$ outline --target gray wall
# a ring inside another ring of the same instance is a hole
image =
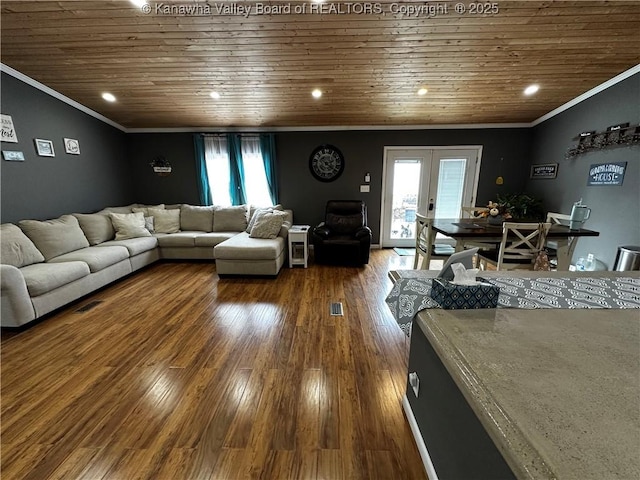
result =
[[[173,134],[129,134],[127,140],[127,150],[135,185],[136,202],[148,204],[171,203],[185,203],[199,205],[193,133],[175,133]],[[170,162],[172,169],[171,174],[165,177],[157,176],[149,164],[156,156],[163,156]]]
[[[129,204],[133,197],[133,185],[125,147],[126,134],[6,74],[1,73],[2,114],[12,116],[19,143],[1,143],[2,150],[23,151],[25,162],[0,161],[1,193],[1,222],[6,223],[28,218],[45,219],[73,212],[91,212],[109,205]],[[34,144],[34,138],[53,140],[55,157],[41,157],[37,155]],[[65,137],[79,140],[81,155],[65,154],[63,141]]]
[[[527,179],[527,169],[521,166],[529,164],[531,129],[460,129],[455,130],[285,132],[276,134],[276,147],[280,192],[280,203],[293,210],[295,223],[315,225],[323,220],[326,201],[333,199],[362,199],[368,204],[369,224],[373,232],[373,242],[378,244],[382,185],[383,151],[385,146],[484,145],[478,192],[479,205],[495,198],[496,193],[522,191]],[[177,202],[198,203],[193,146],[191,134],[141,134],[129,135],[129,151],[137,192],[137,200],[144,203]],[[309,171],[309,157],[314,148],[326,142],[340,148],[345,158],[345,171],[336,181],[328,183],[318,182]],[[161,152],[171,162],[174,172],[168,177],[156,177],[147,163]],[[371,193],[360,193],[359,189],[367,172],[371,173]],[[505,178],[505,185],[495,186],[495,179],[499,174]]]
[[[549,210],[569,214],[574,201],[581,199],[592,209],[592,214],[584,227],[601,232],[599,237],[580,239],[574,255],[574,262],[580,257],[592,253],[611,270],[614,265],[617,247],[623,245],[640,245],[640,146],[614,148],[585,154],[566,160],[565,155],[568,149],[578,144],[573,140],[581,131],[604,131],[609,126],[627,122],[634,124],[640,123],[640,74],[636,74],[591,98],[540,124],[533,129],[533,163],[559,163],[557,179],[541,180],[528,180],[526,189],[544,198]],[[587,186],[588,170],[592,164],[628,161],[623,186]]]
[[[373,232],[373,243],[379,243],[379,234],[384,146],[484,145],[478,192],[478,203],[483,204],[494,198],[496,193],[521,191],[527,181],[519,162],[527,161],[530,148],[530,131],[526,129],[460,129],[452,130],[303,132],[281,133],[277,135],[277,152],[280,176],[280,202],[286,206],[293,206],[295,222],[314,225],[323,220],[326,201],[333,199],[361,199],[367,203],[369,224]],[[308,164],[310,155],[314,148],[325,143],[332,144],[340,149],[345,158],[345,171],[336,181],[328,183],[318,182],[310,173]],[[368,171],[371,175],[371,193],[359,193],[359,186],[364,183],[364,176]],[[495,177],[502,174],[506,183],[499,188],[495,183]]]

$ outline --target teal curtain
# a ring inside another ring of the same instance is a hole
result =
[[[204,137],[200,134],[193,134],[194,141],[198,191],[201,204],[206,206],[213,205],[206,165],[205,154]]]
[[[244,184],[244,171],[242,159],[241,140],[240,135],[234,134],[228,134],[227,138],[228,142],[230,167],[230,194],[233,205],[241,205],[246,203],[246,194]]]
[[[271,199],[275,206],[278,202],[279,197],[276,166],[275,143],[275,136],[272,134],[264,134],[260,136],[260,146],[264,164],[265,172]]]

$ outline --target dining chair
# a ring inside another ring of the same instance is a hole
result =
[[[563,225],[568,226],[570,221],[571,216],[567,214],[563,214],[554,212],[548,212],[547,214],[546,221],[552,225]],[[553,267],[557,267],[557,257],[558,241],[551,239],[546,241],[547,253]],[[576,244],[577,237],[570,237],[567,239],[568,243],[568,250],[567,255],[569,259],[569,263],[571,261]]]
[[[478,214],[482,212],[488,212],[490,209],[487,207],[476,206],[468,207],[462,206],[461,209],[462,218],[476,218],[480,221],[486,221],[486,218],[479,218]],[[466,241],[464,246],[470,248],[477,247],[483,250],[497,250],[497,245],[493,243],[482,242],[478,241]]]
[[[478,254],[478,260],[482,269],[486,270],[486,266],[490,264],[494,265],[498,271],[502,270],[525,269],[532,270],[537,256],[544,247],[547,235],[551,224],[547,222],[543,223],[525,223],[505,222],[503,225],[503,234],[498,252],[492,251],[486,252],[480,251]]]
[[[427,245],[429,244],[428,234],[435,234],[431,230],[431,224],[433,219],[427,217],[419,213],[416,213],[415,254],[414,263],[414,269],[418,269],[418,263],[421,256],[423,258],[420,269],[429,270],[429,265],[426,264]],[[431,254],[431,259],[447,259],[451,254],[455,253],[455,249],[451,246],[447,245],[434,245]]]

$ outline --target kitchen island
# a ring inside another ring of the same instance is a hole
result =
[[[425,447],[431,457],[424,460],[429,472],[431,460],[440,478],[454,478],[457,464],[472,463],[474,454],[487,447],[475,445],[482,432],[472,432],[475,418],[511,470],[503,473],[499,458],[493,461],[490,454],[482,455],[473,469],[473,478],[507,478],[511,475],[521,479],[640,479],[640,311],[636,309],[521,309],[499,308],[475,310],[424,309],[414,319],[408,372],[417,372],[420,382],[417,398],[408,383],[404,406],[424,459]],[[445,383],[451,380],[475,417],[467,422],[460,421],[465,416],[452,407],[456,402]],[[509,272],[509,276],[570,277],[584,274],[565,272]],[[592,276],[619,276],[640,278],[639,272],[590,272]],[[504,276],[506,272],[482,273],[484,277]],[[391,278],[398,278],[403,272],[392,272]],[[448,379],[437,373],[441,366]],[[426,276],[438,273],[422,271]],[[432,357],[424,352],[433,349]]]

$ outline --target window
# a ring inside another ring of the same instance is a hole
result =
[[[435,218],[458,218],[460,215],[460,208],[463,202],[464,186],[466,166],[466,159],[463,158],[459,159],[441,159],[439,168],[437,196]]]
[[[230,185],[230,173],[229,158],[227,140],[225,136],[205,136],[204,138],[206,167],[213,204],[225,206],[231,205],[231,199],[229,191]]]
[[[204,140],[204,149],[207,174],[213,205],[229,205],[233,203],[231,195],[231,159],[229,153],[229,143],[227,137],[223,135],[205,135]],[[241,136],[240,139],[243,176],[242,181],[246,198],[244,199],[245,203],[261,206],[268,206],[272,204],[269,186],[266,174],[259,136]]]
[[[242,137],[241,142],[243,168],[244,172],[244,183],[246,195],[246,202],[253,205],[262,206],[270,206],[272,203],[265,171],[263,158],[260,145],[260,139],[257,137]]]

